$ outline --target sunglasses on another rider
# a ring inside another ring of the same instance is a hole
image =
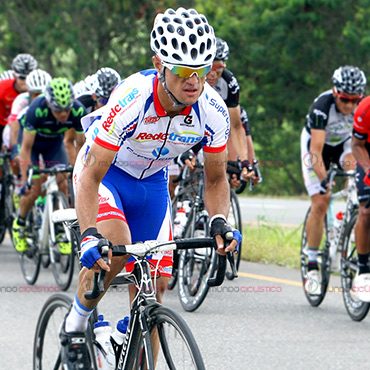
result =
[[[23,75],[18,73],[14,73],[17,79],[18,78],[22,80],[25,80],[27,76],[28,75]]]
[[[226,64],[222,62],[218,63],[214,63],[212,66],[212,71],[215,71],[222,72],[225,67],[226,69]]]
[[[57,113],[65,112],[69,112],[71,109],[71,107],[66,108],[52,107],[51,106],[51,110],[52,110]]]
[[[168,64],[168,63],[162,61],[162,65],[170,70],[172,74],[187,79],[191,77],[195,74],[200,78],[204,77],[208,74],[211,68],[211,65],[207,65],[199,68],[192,68],[187,66],[179,65]]]
[[[336,92],[337,96],[339,97],[340,101],[346,104],[351,103],[356,104],[362,99],[362,95],[353,97],[349,97],[341,94],[338,92]]]
[[[98,101],[103,105],[106,105],[109,99],[110,98],[106,98],[98,97]]]

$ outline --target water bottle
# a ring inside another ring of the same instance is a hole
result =
[[[43,214],[45,206],[46,197],[39,196],[36,201],[37,217],[37,224],[40,228],[41,227]]]
[[[185,210],[183,206],[181,206],[178,210],[176,214],[176,217],[174,221],[174,238],[181,238],[183,235],[184,230],[186,225],[187,219],[186,211]]]
[[[104,320],[104,315],[98,315],[98,321],[94,325],[94,332],[96,341],[99,343],[100,347],[96,345],[97,355],[97,361],[98,369],[105,370],[115,370],[115,362],[111,363],[108,355],[107,355],[111,346],[111,342],[110,340],[112,331],[110,321]]]
[[[117,325],[115,329],[110,338],[111,346],[109,346],[107,355],[108,361],[109,363],[113,363],[115,367],[114,368],[117,366],[122,347],[127,330],[129,322],[129,317],[127,316],[123,319],[118,321]]]
[[[330,246],[330,255],[332,262],[332,271],[339,271],[339,257],[337,254],[337,250],[339,242],[340,235],[341,229],[343,222],[343,212],[338,212],[333,222],[333,226],[331,243]]]

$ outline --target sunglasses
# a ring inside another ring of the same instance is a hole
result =
[[[71,109],[71,107],[67,108],[51,107],[51,110],[57,113],[65,112],[69,112]]]
[[[101,104],[106,105],[109,99],[110,98],[99,98],[98,100]]]
[[[222,71],[225,67],[226,69],[226,64],[224,63],[220,63],[218,64],[213,64],[212,69],[212,71]]]
[[[356,104],[362,99],[362,95],[354,97],[350,97],[346,96],[343,95],[338,92],[336,92],[341,102],[345,103],[346,104],[351,103]]]
[[[162,61],[162,65],[170,70],[172,74],[173,74],[182,78],[188,79],[189,78],[196,74],[198,78],[202,78],[208,74],[211,68],[211,64],[200,68],[191,68],[186,66],[178,65],[173,65]]]
[[[16,78],[18,78],[22,80],[24,80],[28,77],[26,75],[22,75],[22,74],[15,73]]]

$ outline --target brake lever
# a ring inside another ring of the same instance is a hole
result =
[[[104,291],[104,281],[106,273],[105,269],[100,269],[100,272],[95,272],[94,275],[94,284],[93,289],[85,293],[84,295],[87,300],[92,300],[98,298]],[[100,239],[98,243],[98,245],[99,251],[104,261],[108,264],[108,257],[109,247],[106,239]]]

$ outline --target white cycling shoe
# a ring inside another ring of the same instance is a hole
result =
[[[321,286],[320,282],[319,271],[317,270],[312,270],[307,273],[307,279],[306,279],[304,284],[304,288],[307,293],[311,295],[321,295]]]
[[[356,293],[358,299],[364,302],[370,302],[370,273],[364,273],[360,275],[357,273],[356,277],[355,277],[353,289]]]

